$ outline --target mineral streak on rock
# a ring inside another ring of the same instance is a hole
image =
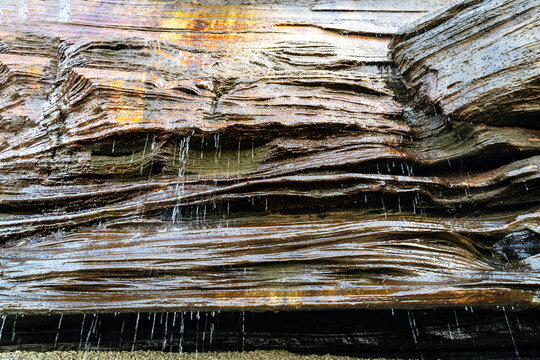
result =
[[[341,2],[297,1],[220,2],[120,1],[81,0],[20,2],[11,0],[0,3],[0,272],[0,311],[9,312],[222,309],[289,309],[510,304],[535,305],[539,300],[540,267],[538,239],[539,208],[540,133],[529,119],[537,114],[537,57],[524,55],[534,53],[535,7],[526,1],[504,1],[486,17],[475,16],[492,2],[416,1]],[[491,73],[480,88],[460,83],[434,93],[424,85],[429,67],[438,67],[438,77],[466,76],[453,47],[444,47],[425,58],[424,43],[440,44],[458,18],[466,28],[459,46],[485,46],[500,50],[501,71]],[[397,29],[446,4],[448,8],[402,30]],[[530,81],[519,77],[522,61],[529,61]],[[425,92],[441,109],[419,102]],[[391,36],[397,33],[393,43],[393,64],[387,48]],[[504,18],[522,8],[515,20]],[[497,38],[511,33],[511,42]],[[498,24],[497,31],[481,19]],[[525,43],[511,52],[503,49]]]

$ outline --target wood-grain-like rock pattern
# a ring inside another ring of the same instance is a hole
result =
[[[408,87],[414,90],[418,99],[439,106],[445,115],[469,121],[501,125],[515,124],[538,129],[538,115],[540,109],[540,6],[537,1],[521,0],[497,0],[493,1],[469,0],[460,2],[399,30],[391,45],[392,52],[399,71]]]
[[[540,132],[524,120],[535,114],[535,98],[519,95],[500,109],[527,109],[515,122],[473,121],[466,116],[450,117],[418,102],[417,95],[400,82],[400,72],[410,87],[401,59],[408,50],[399,44],[422,45],[400,30],[393,46],[398,72],[387,50],[388,42],[398,28],[447,3],[445,22],[468,14],[470,1],[452,7],[453,1],[380,1],[373,3],[331,1],[258,1],[255,5],[240,1],[213,2],[62,0],[11,0],[0,3],[0,224],[0,311],[7,312],[232,309],[291,309],[509,304],[537,304],[540,297],[539,218]],[[483,39],[467,37],[465,43],[496,41],[488,30]],[[483,105],[482,118],[499,110]],[[434,24],[445,15],[432,15],[426,22]],[[470,89],[470,99],[488,99]],[[441,72],[453,70],[447,60]],[[500,57],[513,62],[513,52]]]

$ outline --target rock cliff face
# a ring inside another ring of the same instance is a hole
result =
[[[4,312],[224,309],[296,309],[364,307],[410,307],[451,305],[538,304],[540,286],[539,198],[540,133],[535,119],[538,115],[538,6],[529,1],[379,1],[375,2],[303,1],[212,2],[63,0],[10,0],[0,3],[0,263],[0,310]],[[443,4],[449,7],[403,28]]]
[[[537,58],[540,53],[540,6],[534,1],[497,0],[493,1],[468,0],[457,3],[453,6],[433,14],[399,30],[391,46],[397,66],[407,86],[413,90],[417,97],[437,106],[446,115],[463,120],[501,126],[518,126],[539,129],[537,122],[540,111],[540,63]]]

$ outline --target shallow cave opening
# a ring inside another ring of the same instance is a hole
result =
[[[29,350],[48,351],[52,350],[113,351],[155,350],[168,353],[273,350],[282,350],[302,354],[327,354],[360,356],[366,358],[394,357],[405,358],[453,358],[457,359],[488,358],[535,358],[540,355],[536,346],[540,330],[540,308],[507,308],[500,306],[478,308],[460,307],[429,309],[326,310],[308,311],[178,311],[95,313],[10,314],[2,316],[2,335],[0,341],[0,351]]]

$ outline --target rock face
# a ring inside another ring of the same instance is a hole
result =
[[[445,115],[464,120],[496,125],[517,125],[539,129],[538,116],[540,109],[540,8],[538,1],[506,0],[485,1],[470,0],[457,3],[453,6],[435,13],[399,30],[391,45],[395,61],[407,87],[414,90],[419,99],[438,106]]]
[[[493,2],[466,2],[450,7],[405,30],[397,30],[445,3],[441,1],[380,1],[371,3],[300,1],[206,2],[59,0],[1,2],[0,57],[0,309],[4,312],[223,309],[291,309],[509,304],[537,305],[540,294],[539,213],[540,134],[530,119],[537,115],[537,57],[527,55],[535,50],[535,8],[531,2],[505,2],[488,17],[500,30],[487,26],[476,13]],[[424,59],[423,36],[445,37],[444,29],[465,15],[474,19],[458,46],[470,50],[477,44],[499,50],[501,73],[490,65],[477,88],[463,83],[430,89],[434,67],[439,78],[465,77],[468,70],[450,60],[466,62],[465,57],[442,58],[454,53],[450,45]],[[532,70],[517,81],[514,75],[527,60]],[[397,69],[388,54],[388,42],[398,32],[392,46]],[[438,103],[445,114],[418,101],[424,99]],[[511,42],[497,38],[505,32],[513,35]],[[510,78],[512,87],[502,86]]]

